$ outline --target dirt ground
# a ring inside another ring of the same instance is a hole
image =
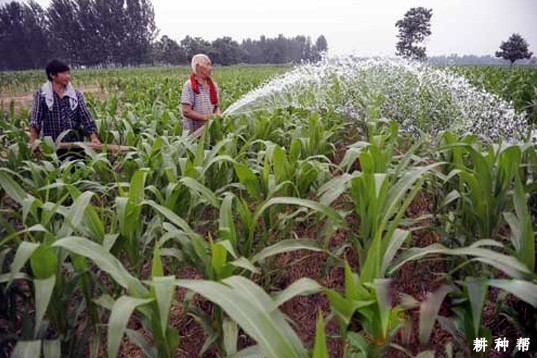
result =
[[[27,108],[31,107],[35,91],[31,92],[10,94],[4,94],[0,93],[0,108],[3,108],[5,110],[9,110],[12,101],[14,104],[14,109],[16,114],[23,108]],[[101,94],[101,88],[96,85],[90,85],[86,86],[74,87],[84,94],[91,93],[97,93]]]

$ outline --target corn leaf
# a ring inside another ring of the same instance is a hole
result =
[[[90,191],[86,191],[79,196],[73,203],[67,212],[63,225],[58,232],[57,235],[60,238],[64,237],[69,236],[74,232],[72,231],[78,230],[82,222],[87,217],[86,208],[90,205],[90,201],[94,194],[94,193]]]
[[[286,321],[284,315],[278,310],[274,301],[258,286],[245,278],[238,276],[231,276],[220,283],[198,280],[178,280],[177,285],[185,287],[202,295],[217,304],[258,343],[265,356],[276,358],[285,357],[306,357],[306,352],[299,338]]]
[[[170,311],[175,291],[176,286],[175,281],[175,276],[160,276],[158,277],[153,277],[152,282],[153,287],[155,296],[157,303],[159,314],[160,327],[163,334],[165,336]]]
[[[45,340],[42,342],[44,358],[52,358],[61,357],[61,342],[58,338],[57,340]]]
[[[144,356],[144,357],[153,358],[157,358],[158,356],[157,350],[153,347],[150,346],[150,345],[144,337],[144,336],[137,331],[130,329],[126,329],[126,333],[129,339],[137,345],[141,350]]]
[[[41,340],[34,340],[32,341],[18,341],[12,353],[12,358],[33,358],[40,357],[41,351]]]
[[[223,338],[224,348],[227,356],[231,356],[237,353],[237,346],[238,334],[239,332],[237,323],[232,320],[228,318],[224,318],[222,326]]]
[[[46,279],[53,275],[55,275],[58,268],[58,260],[57,253],[48,245],[42,244],[33,252],[30,258],[30,262],[33,274],[36,278],[41,279]]]
[[[315,281],[309,278],[302,278],[290,284],[287,288],[280,292],[273,294],[273,298],[276,306],[280,306],[289,300],[297,296],[314,294],[319,292],[322,290],[322,286]]]
[[[329,357],[328,352],[324,323],[323,314],[321,310],[319,310],[318,318],[316,325],[316,333],[314,346],[312,356],[314,358],[325,358]]]
[[[126,296],[122,296],[114,303],[109,320],[108,329],[108,357],[112,358],[116,357],[122,339],[125,332],[128,321],[132,313],[137,306],[143,305],[152,302],[154,299],[143,299]]]
[[[318,242],[311,240],[307,240],[303,239],[299,240],[289,239],[281,241],[262,250],[251,258],[251,263],[256,263],[262,261],[267,258],[278,254],[290,252],[298,250],[306,250],[318,252],[322,251],[322,249]]]
[[[39,333],[41,323],[44,317],[52,295],[56,280],[56,276],[51,276],[46,279],[34,279],[35,297],[36,314],[35,323],[35,334]]]
[[[427,298],[422,302],[420,306],[419,323],[419,336],[420,342],[423,346],[428,343],[434,324],[436,321],[440,307],[445,297],[452,289],[452,287],[445,285],[440,288],[434,292],[429,294]]]
[[[9,175],[9,171],[3,168],[0,168],[0,185],[11,198],[21,205],[23,205],[23,202],[29,194],[15,181],[11,175]]]
[[[9,277],[8,285],[10,285],[15,276],[16,276],[34,252],[41,244],[23,241],[17,249],[15,256],[13,260]]]
[[[306,199],[291,197],[275,197],[270,199],[266,202],[256,211],[256,215],[254,217],[254,222],[257,222],[264,211],[268,208],[273,205],[295,205],[309,208],[318,212],[326,216],[342,227],[348,227],[346,222],[337,211],[316,201]]]
[[[514,295],[520,299],[533,306],[533,307],[537,307],[537,284],[528,281],[520,280],[514,280],[492,279],[488,280],[488,284],[506,291]]]
[[[147,289],[135,278],[127,271],[118,259],[102,246],[81,237],[67,237],[57,241],[51,246],[56,247],[62,247],[74,253],[87,257],[95,262],[100,269],[106,272],[121,286],[128,290],[132,290],[139,293],[147,293]]]
[[[465,281],[465,285],[468,292],[468,297],[470,302],[474,334],[476,337],[479,333],[479,329],[481,325],[482,316],[488,291],[488,287],[486,279],[482,277],[467,277]]]

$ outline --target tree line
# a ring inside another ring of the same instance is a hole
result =
[[[325,37],[321,34],[313,44],[311,38],[304,36],[298,36],[291,38],[287,38],[281,35],[275,38],[268,38],[262,35],[259,40],[246,39],[239,43],[230,37],[223,37],[210,42],[199,37],[192,37],[187,35],[184,39],[178,42],[165,35],[153,44],[153,62],[164,64],[179,64],[188,63],[193,55],[197,53],[205,53],[210,57],[213,63],[224,65],[230,65],[240,63],[272,63],[276,64],[305,61],[318,61],[321,57],[321,53],[327,51],[328,45]]]
[[[241,63],[283,63],[318,60],[328,47],[325,37],[321,35],[313,43],[310,37],[302,36],[287,38],[281,35],[275,38],[268,38],[261,36],[259,40],[246,39],[239,43],[229,37],[222,37],[210,42],[198,37],[187,36],[179,42],[165,35],[157,39],[158,31],[154,18],[154,11],[151,0],[52,0],[46,10],[34,1],[22,2],[13,1],[0,6],[0,48],[2,52],[0,59],[0,70],[16,70],[36,68],[42,68],[51,57],[61,58],[75,66],[104,67],[149,64],[187,64],[195,53],[207,53],[216,64],[226,65]]]

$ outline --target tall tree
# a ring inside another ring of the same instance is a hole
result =
[[[320,59],[322,53],[326,52],[328,49],[328,44],[326,38],[325,39],[324,35],[320,35],[316,40],[314,47],[316,60],[317,59]]]
[[[403,19],[397,21],[395,25],[399,30],[399,32],[397,36],[399,40],[396,45],[397,55],[405,58],[422,60],[426,59],[426,48],[423,46],[418,46],[418,44],[424,41],[427,36],[431,35],[430,22],[432,15],[432,9],[428,9],[421,7],[413,8],[406,12]]]
[[[310,51],[305,48],[308,40],[305,36],[297,36],[289,40],[289,43],[287,53],[287,60],[293,62],[298,62],[303,59],[306,59],[306,52]],[[311,42],[310,45],[311,47]]]
[[[213,54],[212,62],[224,65],[229,65],[236,64],[243,61],[244,57],[244,54],[238,43],[230,37],[225,37],[214,40],[211,45]]]
[[[70,59],[73,63],[81,65],[133,65],[150,62],[151,45],[157,33],[154,17],[154,11],[150,0],[52,0],[47,12],[50,32],[53,40],[61,57]]]
[[[23,4],[13,1],[0,7],[0,47],[2,51],[0,58],[0,69],[21,69],[42,67],[49,56],[50,50],[44,22],[44,11],[38,4],[32,1]]]
[[[81,65],[93,66],[106,63],[107,61],[108,55],[105,49],[105,42],[101,35],[102,27],[99,21],[96,20],[98,17],[96,10],[95,3],[91,0],[76,0],[76,16],[81,33],[81,36],[77,38],[77,45],[76,52],[71,55],[77,58],[77,62]]]
[[[194,38],[187,35],[180,43],[184,49],[188,59],[190,60],[195,54],[202,53],[206,54],[210,57],[212,57],[212,51],[210,42],[207,41],[199,37]]]
[[[293,38],[287,38],[280,34],[277,38],[268,38],[261,36],[259,40],[255,40],[249,39],[243,40],[240,46],[245,54],[245,61],[249,63],[283,63],[298,62],[305,60],[316,61],[320,59],[319,51],[317,49],[318,45],[322,52],[328,48],[325,37],[322,35],[316,40],[316,45],[312,45],[310,37],[301,36],[297,36]]]
[[[83,34],[77,14],[77,4],[71,0],[52,0],[47,9],[47,19],[52,49],[55,57],[60,57],[75,64],[79,64],[82,60],[80,48],[80,38]]]
[[[529,51],[529,46],[525,39],[518,33],[513,33],[507,41],[502,41],[500,48],[501,51],[497,51],[495,54],[496,57],[500,57],[506,60],[509,60],[511,65],[512,66],[516,60],[523,59],[529,59],[532,57],[533,53]]]
[[[183,47],[182,47],[174,40],[165,35],[153,44],[153,58],[155,62],[166,64],[176,65],[181,64],[188,63],[189,60]]]
[[[137,64],[149,62],[150,57],[151,45],[157,34],[157,30],[154,19],[154,10],[150,0],[126,0],[126,7],[124,12],[125,36],[122,42],[122,51],[123,62],[129,64]]]
[[[124,53],[125,46],[124,44],[127,37],[127,33],[128,19],[126,15],[126,8],[124,0],[94,0],[93,5],[95,9],[95,20],[99,25],[98,33],[101,39],[106,60],[105,65],[126,65],[128,55]]]

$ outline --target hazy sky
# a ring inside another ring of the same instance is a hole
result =
[[[321,33],[327,38],[330,54],[395,55],[396,31],[395,22],[403,17],[405,12],[412,7],[422,6],[434,9],[431,24],[432,34],[426,42],[428,55],[457,54],[493,55],[501,43],[513,33],[518,32],[529,42],[531,52],[537,53],[537,0],[357,0],[311,0],[307,1],[271,0],[254,1],[238,0],[210,0],[199,1],[152,0],[160,36],[165,34],[178,41],[189,35],[193,37],[198,36],[210,41],[227,35],[240,42],[244,38],[258,39],[260,35],[275,37],[279,34],[289,37],[300,35],[311,36],[313,42]],[[50,0],[37,0],[42,5],[46,7]]]

